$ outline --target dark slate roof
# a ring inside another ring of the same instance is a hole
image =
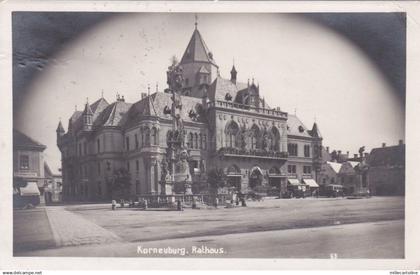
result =
[[[39,142],[31,138],[19,131],[15,129],[13,129],[13,147],[18,148],[25,148],[34,149],[42,151],[46,149],[46,146]]]
[[[403,144],[401,145],[393,146],[377,148],[372,149],[367,161],[370,166],[381,166],[392,165],[390,166],[399,165],[405,165],[405,145]]]
[[[104,110],[109,104],[104,98],[101,98],[97,100],[97,101],[90,105],[91,108],[94,114],[98,114]]]
[[[87,102],[85,105],[85,108],[83,112],[83,115],[93,115],[93,112],[89,104]]]
[[[132,105],[131,103],[127,103],[123,101],[117,101],[107,106],[102,112],[98,114],[96,119],[94,119],[93,126],[94,128],[103,127],[109,127],[120,126],[124,125],[125,121],[126,114]]]
[[[157,92],[152,94],[133,104],[130,109],[127,113],[125,127],[128,128],[138,124],[144,116],[154,116],[163,119],[172,119],[170,114],[164,114],[164,109],[166,105],[171,109],[172,102],[171,98],[172,94],[166,93]],[[202,104],[202,100],[200,98],[185,96],[181,96],[183,105],[181,112],[181,117],[184,122],[193,122],[194,120],[188,116],[191,110],[197,112],[197,107]]]
[[[305,126],[296,115],[290,114],[288,114],[288,118],[287,122],[288,130],[287,129],[288,135],[291,135],[303,137],[311,137],[308,130]]]
[[[195,29],[190,40],[181,60],[180,65],[193,62],[208,62],[213,64],[217,66],[215,62],[200,33],[197,29]]]
[[[315,122],[313,125],[312,130],[310,130],[310,134],[312,137],[321,138],[322,136],[319,130],[317,123]]]
[[[60,119],[58,126],[56,130],[57,132],[64,133],[65,131],[61,121]]]
[[[228,92],[232,97],[232,99],[235,99],[237,95],[238,91],[242,90],[247,88],[247,84],[245,83],[238,82],[234,83],[230,80],[222,78],[223,77],[218,76],[209,87],[208,96],[209,99],[213,101],[214,100],[225,100],[225,97]]]

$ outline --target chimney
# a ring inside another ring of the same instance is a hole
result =
[[[369,155],[369,153],[365,152],[364,155],[364,156],[366,159]]]
[[[354,154],[354,159],[357,159],[358,158],[358,154]]]
[[[386,147],[386,143],[384,141],[382,144],[382,148]]]
[[[147,93],[143,93],[145,92],[141,93],[141,99],[143,99],[147,97]]]
[[[338,156],[339,154],[340,156],[342,151],[341,150],[336,151],[338,152]]]
[[[347,158],[349,158],[349,151],[346,152]]]
[[[398,144],[401,146],[402,144],[403,146],[403,141],[404,140],[400,139]]]
[[[329,153],[329,146],[327,146],[326,149],[327,153]]]

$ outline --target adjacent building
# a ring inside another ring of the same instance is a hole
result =
[[[62,201],[62,178],[60,173],[53,173],[53,172],[47,163],[48,162],[44,162],[44,174],[45,178],[44,185],[44,195],[46,204],[55,203],[57,203]]]
[[[36,204],[43,201],[44,189],[44,161],[43,152],[46,148],[46,146],[15,129],[13,131],[13,172],[14,202],[16,204],[20,204],[19,200]],[[32,199],[37,196],[37,199]]]
[[[233,65],[230,71],[230,78],[224,78],[212,52],[207,47],[199,31],[196,27],[179,64],[183,73],[182,93],[180,97],[180,122],[184,125],[185,145],[188,149],[190,170],[194,192],[204,192],[208,186],[207,174],[212,170],[222,168],[226,184],[244,192],[251,190],[267,191],[274,188],[280,193],[286,192],[288,184],[297,183],[316,186],[322,163],[322,137],[316,122],[311,128],[307,128],[296,115],[291,115],[277,107],[270,107],[262,96],[259,85],[252,79],[244,82],[239,81],[237,69]],[[172,134],[172,119],[168,110],[172,102],[170,93],[157,91],[151,94],[149,89],[147,93],[142,93],[138,101],[133,103],[126,102],[123,96],[118,95],[115,102],[109,102],[103,97],[91,104],[87,102],[83,111],[75,111],[68,121],[67,132],[60,121],[57,130],[57,143],[62,155],[63,194],[66,199],[73,200],[109,199],[112,195],[111,182],[124,177],[129,183],[129,195],[164,194],[163,178],[167,169],[166,154],[168,136]],[[183,192],[175,189],[174,192]]]
[[[368,166],[369,168],[367,177],[370,190],[373,195],[405,195],[405,145],[401,139],[398,145],[392,146],[387,146],[384,142],[381,147],[372,149],[367,160]]]

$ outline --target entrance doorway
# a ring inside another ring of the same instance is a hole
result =
[[[258,167],[253,167],[250,173],[249,180],[249,184],[252,189],[253,189],[256,187],[261,185],[262,181],[263,174],[262,173],[261,169]]]
[[[237,190],[240,191],[241,189],[241,176],[239,175],[228,175],[227,180],[228,185],[233,187]]]

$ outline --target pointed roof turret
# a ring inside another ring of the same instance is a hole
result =
[[[61,118],[58,125],[58,126],[56,130],[57,133],[64,133],[65,131],[61,121]]]
[[[85,105],[85,108],[83,112],[83,115],[93,115],[93,112],[90,105],[89,106],[88,100]]]
[[[237,77],[237,72],[235,66],[236,65],[233,65],[230,74],[231,72],[231,81],[232,83],[236,83]]]
[[[312,129],[310,132],[310,133],[312,137],[321,138],[322,136],[320,132],[316,122],[314,122]]]
[[[183,64],[195,62],[206,62],[211,63],[217,67],[218,67],[215,62],[213,58],[213,54],[210,52],[197,28],[195,28],[195,29],[190,40],[186,49],[182,57],[180,64]]]

